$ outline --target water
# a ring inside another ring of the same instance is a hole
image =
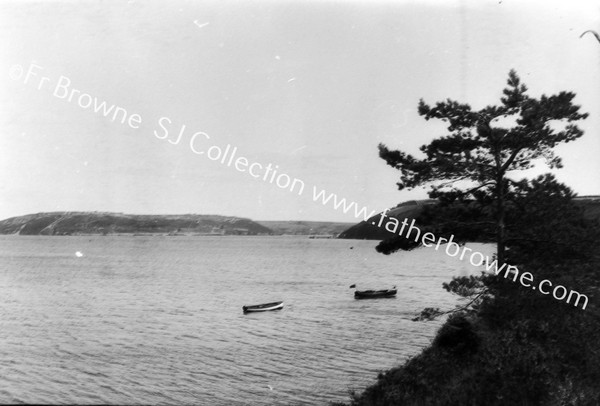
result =
[[[136,237],[121,236],[65,237],[0,236],[0,403],[153,404],[260,405],[309,405],[348,400],[348,389],[361,390],[375,381],[377,373],[398,365],[430,343],[440,322],[413,322],[409,319],[426,306],[452,307],[458,300],[440,288],[450,277],[474,272],[474,267],[429,248],[386,256],[374,252],[375,241],[313,240],[303,237]],[[356,301],[347,286],[356,282],[359,288],[398,286],[398,298]],[[243,315],[241,306],[284,299],[286,305],[282,311]],[[472,243],[472,247],[488,254],[491,247]]]

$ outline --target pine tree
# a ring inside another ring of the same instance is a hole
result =
[[[581,107],[573,104],[575,93],[563,91],[551,96],[542,95],[538,98],[531,97],[515,71],[511,70],[499,105],[488,106],[475,112],[470,105],[448,99],[437,103],[432,107],[421,100],[418,107],[419,114],[427,120],[438,119],[448,123],[448,134],[435,139],[420,148],[425,157],[420,159],[401,151],[388,149],[384,144],[379,144],[379,154],[388,164],[401,172],[400,180],[397,184],[400,189],[431,185],[430,197],[435,198],[443,197],[480,198],[482,193],[489,195],[494,203],[497,252],[498,261],[503,264],[505,257],[506,231],[505,226],[506,199],[511,183],[518,185],[507,176],[512,171],[533,168],[536,159],[543,158],[550,168],[562,168],[560,157],[554,154],[553,148],[561,143],[576,140],[584,134],[575,123],[589,115],[578,111]]]

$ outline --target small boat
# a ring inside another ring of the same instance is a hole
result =
[[[244,306],[242,308],[244,313],[257,312],[262,312],[266,311],[279,310],[283,308],[283,301],[277,301],[279,302],[275,302],[269,303],[256,305]]]
[[[360,291],[356,290],[354,294],[355,299],[364,299],[387,298],[391,298],[396,296],[397,292],[396,285],[392,289],[376,290],[370,290]],[[349,287],[352,288],[356,288],[356,284]]]

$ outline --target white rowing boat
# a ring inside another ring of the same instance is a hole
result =
[[[279,310],[283,308],[283,301],[278,301],[280,302],[275,302],[263,304],[256,305],[244,306],[242,307],[244,313],[257,312],[262,312],[266,311]]]

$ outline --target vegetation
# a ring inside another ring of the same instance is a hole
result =
[[[495,232],[490,232],[489,223],[494,220],[490,215],[489,210],[475,201],[447,202],[441,205],[439,200],[428,199],[428,200],[407,201],[400,204],[387,213],[387,217],[394,217],[401,223],[406,217],[410,221],[418,218],[420,225],[424,227],[430,225],[427,231],[433,231],[435,235],[452,234],[464,241],[494,242]],[[390,245],[390,250],[384,249],[382,244],[380,247],[381,253],[390,254],[396,246],[393,239],[397,234],[377,226],[380,222],[381,212],[365,221],[353,225],[340,233],[339,238],[348,239],[389,240],[385,243]],[[600,219],[600,196],[584,196],[574,198],[573,203],[583,209],[584,216],[589,219]],[[481,223],[484,213],[488,222],[488,232],[484,230]],[[276,227],[272,227],[270,222],[259,222],[276,232],[280,230]]]
[[[310,221],[258,221],[258,223],[272,230],[272,233],[276,235],[328,235],[337,236],[352,225],[349,223],[326,222]]]
[[[347,239],[363,239],[382,240],[394,237],[396,234],[385,229],[385,227],[379,227],[381,215],[380,213],[347,229],[340,234],[338,238]],[[401,221],[405,218],[410,220],[415,219],[423,212],[425,206],[436,203],[436,200],[419,200],[417,201],[410,201],[404,202],[391,209],[387,214],[388,217],[393,217]]]
[[[211,215],[184,214],[178,215],[135,215],[119,213],[85,212],[51,212],[25,215],[11,218],[0,221],[0,234],[39,235],[139,234],[167,234],[171,235],[190,234],[233,235],[280,235],[284,234],[303,235],[337,235],[349,227],[349,223],[294,221],[255,221],[245,218]]]
[[[448,100],[431,108],[421,101],[420,112],[426,118],[444,118],[450,121],[450,135],[436,140],[421,149],[427,157],[421,160],[380,145],[380,156],[402,172],[400,188],[435,182],[430,196],[439,198],[440,204],[433,208],[426,208],[419,218],[420,227],[441,234],[453,234],[464,241],[495,241],[498,245],[498,258],[534,275],[537,281],[547,279],[589,296],[589,306],[583,310],[491,274],[454,279],[443,285],[445,289],[468,299],[468,304],[452,312],[430,346],[404,365],[379,376],[377,383],[362,393],[353,395],[351,405],[598,405],[600,401],[600,312],[598,304],[600,284],[600,224],[585,215],[584,207],[574,203],[574,193],[549,174],[530,180],[515,181],[507,177],[508,170],[529,168],[537,157],[544,157],[551,166],[560,166],[560,160],[550,149],[560,142],[567,142],[582,136],[581,132],[572,122],[586,117],[572,103],[573,93],[562,92],[558,95],[531,99],[515,73],[511,72],[501,105],[473,112],[469,106]],[[385,253],[412,248],[401,238],[380,243],[379,250]],[[498,114],[517,116],[510,128],[492,125]],[[424,320],[442,314],[438,309],[426,309],[418,319]],[[555,120],[567,121],[561,129]],[[459,188],[456,182],[471,181]]]
[[[268,234],[273,233],[270,229],[248,219],[222,216],[185,214],[181,215],[134,215],[118,213],[78,212],[54,212],[50,213],[41,213],[15,217],[0,221],[0,234],[40,235],[117,234],[131,234],[135,233],[156,234],[212,233],[217,234]]]
[[[550,167],[561,167],[561,159],[554,154],[552,149],[560,143],[574,141],[584,133],[573,123],[588,116],[579,112],[579,106],[572,104],[575,94],[568,91],[550,96],[543,95],[538,99],[529,96],[525,85],[521,83],[515,71],[510,71],[508,81],[499,105],[486,107],[478,111],[473,111],[471,106],[448,99],[431,107],[421,100],[419,104],[419,112],[426,120],[438,119],[448,123],[448,135],[437,138],[420,149],[427,157],[419,159],[400,151],[390,150],[383,144],[379,145],[380,155],[388,164],[401,172],[401,179],[397,184],[400,190],[428,184],[432,186],[430,197],[441,197],[447,200],[471,198],[493,201],[495,208],[497,254],[499,262],[504,262],[506,237],[505,228],[505,204],[510,185],[518,187],[507,175],[510,171],[530,169],[537,158],[544,158]],[[465,186],[459,187],[458,181],[467,181]]]
[[[528,193],[518,198],[507,213],[507,225],[513,226],[516,218],[523,227],[528,238],[507,240],[507,261],[518,265],[521,272],[532,272],[537,280],[548,279],[588,295],[591,303],[585,311],[493,275],[456,279],[444,285],[447,290],[468,298],[479,298],[468,308],[452,313],[433,341],[431,346],[402,366],[379,376],[378,382],[363,393],[354,395],[352,405],[600,405],[600,310],[597,302],[600,295],[600,251],[597,246],[600,236],[600,225],[585,218],[580,207],[572,203],[569,189],[549,177],[542,177],[527,183]],[[428,309],[429,316],[437,315],[436,309]]]

